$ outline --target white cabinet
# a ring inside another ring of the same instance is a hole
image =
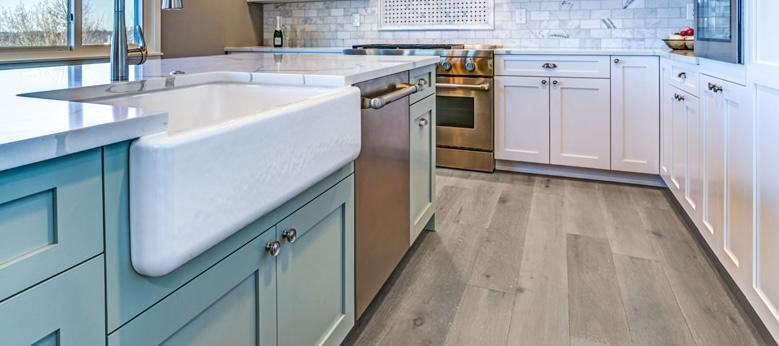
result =
[[[739,284],[748,288],[751,277],[751,261],[752,251],[754,163],[753,159],[754,121],[748,91],[746,87],[701,74],[702,109],[704,136],[704,163],[703,167],[704,187],[704,200],[702,215],[703,232],[710,246],[728,271]]]
[[[670,65],[665,59],[661,63],[661,69],[660,74],[661,78],[660,93],[660,105],[661,109],[660,118],[660,174],[663,179],[670,188],[672,184],[670,180],[671,173],[672,151],[672,132],[673,126],[672,111],[672,107],[674,103],[673,92],[673,88],[668,85],[668,76],[670,72]]]
[[[672,190],[690,215],[693,220],[697,220],[700,210],[703,186],[701,171],[702,156],[701,151],[701,124],[699,108],[699,100],[695,97],[674,87],[670,87],[674,99],[671,108],[672,117],[671,142],[671,172],[670,177]]]
[[[659,62],[658,57],[627,56],[625,57],[613,57],[611,72],[611,169],[615,170],[651,174],[659,174],[660,109]]]
[[[496,90],[495,95],[495,159],[549,164],[549,78],[541,77],[502,77],[495,77]]]
[[[550,160],[551,164],[600,169],[610,169],[610,81],[606,79],[568,78],[553,78],[550,87]]]

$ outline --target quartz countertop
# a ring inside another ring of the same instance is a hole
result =
[[[4,105],[0,118],[0,171],[167,130],[167,113],[163,110],[151,110],[27,97],[18,95],[53,90],[105,86],[106,90],[122,90],[120,83],[111,84],[108,64],[93,64],[4,70],[0,71],[0,104]],[[304,54],[235,54],[189,58],[150,60],[143,65],[130,67],[130,81],[175,79],[170,72],[179,71],[189,74],[211,72],[234,72],[247,73],[252,82],[267,84],[329,86],[344,86],[436,63],[437,57],[379,56],[357,56]]]

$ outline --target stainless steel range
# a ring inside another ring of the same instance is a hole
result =
[[[437,166],[489,172],[494,171],[493,142],[494,121],[493,106],[494,47],[471,47],[455,44],[371,44],[367,45],[357,45],[343,52],[347,55],[413,55],[440,56],[441,60],[437,68]]]

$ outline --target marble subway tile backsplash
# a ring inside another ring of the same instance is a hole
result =
[[[494,30],[435,30],[413,31],[380,31],[378,23],[379,0],[330,1],[264,5],[263,45],[271,45],[276,16],[283,16],[285,46],[296,47],[343,47],[364,43],[425,43],[436,42],[478,44],[496,44],[506,47],[552,48],[657,48],[665,46],[660,39],[684,27],[693,25],[693,21],[686,19],[688,5],[692,5],[694,0],[495,0]],[[360,26],[352,26],[354,14],[360,15]]]

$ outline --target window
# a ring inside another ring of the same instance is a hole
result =
[[[47,50],[65,52],[58,55],[72,55],[84,50],[104,50],[110,43],[113,24],[114,0],[0,0],[0,53],[5,50],[22,51],[26,49]],[[138,42],[134,27],[141,22],[141,0],[126,0],[126,23],[128,30],[128,39],[131,43]]]

